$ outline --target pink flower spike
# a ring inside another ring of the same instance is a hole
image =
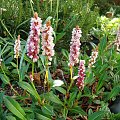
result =
[[[89,65],[88,63],[88,68],[95,67],[93,66],[96,61],[96,60],[98,56],[98,48],[97,47],[92,51],[92,55],[90,56]]]
[[[80,60],[80,62],[78,74],[79,77],[78,78],[76,84],[78,87],[78,88],[82,90],[84,88],[84,84],[85,72],[85,60]]]
[[[20,45],[20,35],[18,35],[18,37],[15,42],[14,47],[14,58],[18,58],[19,56],[19,51],[21,50]]]
[[[48,65],[51,65],[52,57],[53,55],[54,57],[54,46],[55,46],[53,42],[53,35],[52,37],[53,33],[53,27],[52,29],[50,21],[47,21],[45,25],[43,26],[42,31],[42,44],[41,42],[42,46],[42,50],[43,50],[42,54],[46,56],[47,56],[48,62],[49,60]]]
[[[27,42],[27,54],[33,61],[34,62],[38,62],[36,61],[40,58],[38,57],[39,51],[39,41],[40,41],[39,37],[42,24],[42,21],[40,17],[39,19],[37,12],[34,13],[34,18],[31,18],[31,23],[29,36]]]
[[[70,44],[70,49],[69,62],[69,66],[75,66],[73,65],[79,62],[78,56],[79,58],[80,51],[79,53],[80,49],[80,44],[81,46],[80,40],[81,34],[82,32],[80,28],[78,27],[80,26],[76,26],[76,28],[73,28],[72,34],[72,38]]]

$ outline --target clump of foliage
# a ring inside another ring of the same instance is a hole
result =
[[[92,43],[93,49],[91,56],[88,56],[85,49],[82,49],[80,55],[77,56],[80,61],[80,69],[78,62],[71,66],[67,64],[70,62],[70,57],[75,49],[73,44],[70,56],[68,49],[71,37],[71,30],[74,26],[79,25],[83,31],[81,41],[84,41],[88,36],[89,30],[94,36],[97,31],[91,29],[96,23],[98,12],[94,6],[93,0],[88,1],[86,0],[79,1],[73,0],[66,0],[67,4],[62,4],[63,0],[49,1],[36,1],[32,0],[28,1],[17,0],[9,0],[7,5],[5,4],[6,0],[4,0],[2,8],[6,7],[7,11],[2,11],[2,16],[1,20],[2,26],[2,35],[0,38],[0,84],[0,118],[7,120],[28,120],[32,119],[43,120],[62,120],[79,119],[83,120],[118,119],[120,115],[111,113],[112,103],[119,96],[120,90],[119,80],[120,76],[120,58],[119,49],[116,49],[117,44],[119,47],[119,35],[113,34],[113,29],[118,30],[119,18],[116,18],[118,24],[111,21],[115,20],[113,19],[99,17],[99,30],[98,34],[100,43],[97,46]],[[34,11],[38,11],[38,15],[34,14],[35,21],[31,21],[31,32],[29,34],[29,38],[26,43],[26,39],[28,36],[30,18],[33,16]],[[54,54],[44,54],[50,51],[54,46],[53,42],[55,43],[56,51],[60,50]],[[36,20],[39,16],[43,19],[42,27],[36,26],[40,23]],[[35,47],[38,55],[37,60],[33,61],[34,56],[33,52]],[[72,39],[78,40],[80,34],[76,37],[73,33]],[[52,47],[48,44],[50,37],[52,41],[54,36],[54,41],[51,43]],[[76,27],[78,33],[81,33],[79,26]],[[17,42],[15,42],[18,32],[22,37],[18,36]],[[110,31],[107,30],[110,25],[111,27]],[[42,34],[38,38],[40,30]],[[79,45],[76,52],[79,53]],[[53,57],[53,61],[47,56]],[[10,20],[4,18],[9,18],[14,17]],[[40,44],[40,48],[36,47]],[[42,52],[45,49],[43,56]],[[9,7],[11,7],[9,14]],[[80,45],[79,40],[77,43]],[[47,45],[44,49],[43,46]],[[32,46],[30,49],[27,47]],[[119,109],[116,113],[120,112]],[[31,40],[30,44],[28,40]]]
[[[94,6],[94,1],[92,0],[89,1],[85,0],[80,1],[78,0],[77,1],[75,0],[66,0],[67,1],[61,0],[57,0],[53,1],[53,0],[46,1],[42,1],[36,0],[37,1],[31,0],[27,1],[17,0],[12,0],[6,1],[8,0],[3,0],[1,4],[1,10],[4,9],[6,10],[1,11],[1,19],[2,27],[1,25],[2,30],[1,31],[1,35],[4,37],[9,36],[9,33],[16,35],[17,34],[21,34],[21,36],[24,40],[25,39],[27,38],[27,34],[29,30],[29,20],[33,13],[33,11],[38,11],[38,13],[41,18],[41,15],[43,19],[46,19],[46,16],[51,16],[53,21],[53,27],[56,33],[56,49],[61,46],[58,45],[64,46],[63,45],[65,42],[65,49],[68,46],[70,37],[69,38],[69,34],[71,34],[71,29],[76,26],[76,22],[77,20],[77,24],[82,27],[83,33],[83,39],[85,42],[87,38],[88,40],[88,33],[95,23],[96,19],[96,17],[98,14],[98,8]],[[6,26],[9,32],[10,33],[6,32],[5,26]],[[62,4],[65,2],[67,4]]]

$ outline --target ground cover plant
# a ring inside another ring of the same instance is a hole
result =
[[[62,1],[58,0],[53,1],[51,0],[46,1],[42,0],[33,0],[27,1],[17,0],[2,0],[2,7],[0,8],[1,22],[0,53],[0,119],[7,120],[99,120],[103,119],[108,120],[116,120],[120,119],[120,80],[120,19],[116,16],[99,16],[99,8],[95,5],[93,0],[84,0],[80,1],[76,0],[71,1],[71,0]],[[66,5],[61,3],[66,2]]]

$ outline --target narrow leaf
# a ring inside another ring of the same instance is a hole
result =
[[[105,113],[105,111],[97,111],[99,112],[94,112],[94,113],[88,116],[88,120],[101,120],[103,116]]]
[[[43,115],[36,113],[37,119],[38,120],[51,120],[51,119]]]
[[[16,118],[12,116],[6,116],[6,119],[9,120],[16,120]]]
[[[8,96],[7,96],[3,98],[6,106],[11,112],[19,118],[23,120],[26,120],[25,115],[26,115],[24,111],[21,107],[19,103],[10,97]]]
[[[49,94],[49,100],[53,102],[58,104],[63,105],[62,101],[54,94],[51,92]]]
[[[26,90],[37,99],[39,99],[39,95],[38,95],[37,91],[34,90],[34,89],[29,83],[21,81],[21,82],[18,83],[20,87],[21,87]]]

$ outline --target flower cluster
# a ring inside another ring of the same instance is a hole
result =
[[[50,65],[52,60],[52,56],[54,56],[54,49],[53,36],[52,37],[53,33],[53,28],[51,26],[51,22],[49,21],[48,20],[44,26],[43,25],[42,32],[42,44],[41,42],[42,46],[42,50],[43,50],[42,54],[46,56],[47,56],[48,62],[49,60],[48,65]]]
[[[79,62],[79,59],[78,59],[80,52],[79,53],[81,43],[80,45],[80,42],[81,32],[82,34],[81,28],[80,30],[79,26],[76,26],[76,28],[73,28],[72,34],[72,38],[70,44],[70,51],[69,62],[70,60],[69,66],[74,66],[74,64]]]
[[[76,84],[77,85],[79,89],[83,89],[84,88],[84,84],[85,72],[84,74],[85,70],[85,60],[80,60],[80,62],[78,74],[79,77],[78,78]]]
[[[19,51],[21,50],[20,43],[20,35],[18,35],[18,37],[15,42],[14,47],[14,55],[15,53],[14,58],[18,58],[19,56]]]
[[[117,36],[115,44],[117,47],[117,51],[120,51],[120,26],[117,34]]]
[[[92,51],[92,55],[90,57],[88,68],[89,66],[89,68],[93,66],[94,62],[95,63],[98,56],[98,48],[96,48]]]
[[[39,57],[38,58],[39,50],[39,41],[40,41],[39,37],[42,24],[42,22],[41,18],[39,18],[37,13],[35,11],[34,16],[34,18],[31,18],[31,23],[29,36],[27,42],[27,55],[34,61],[32,62],[37,62],[37,61]]]

